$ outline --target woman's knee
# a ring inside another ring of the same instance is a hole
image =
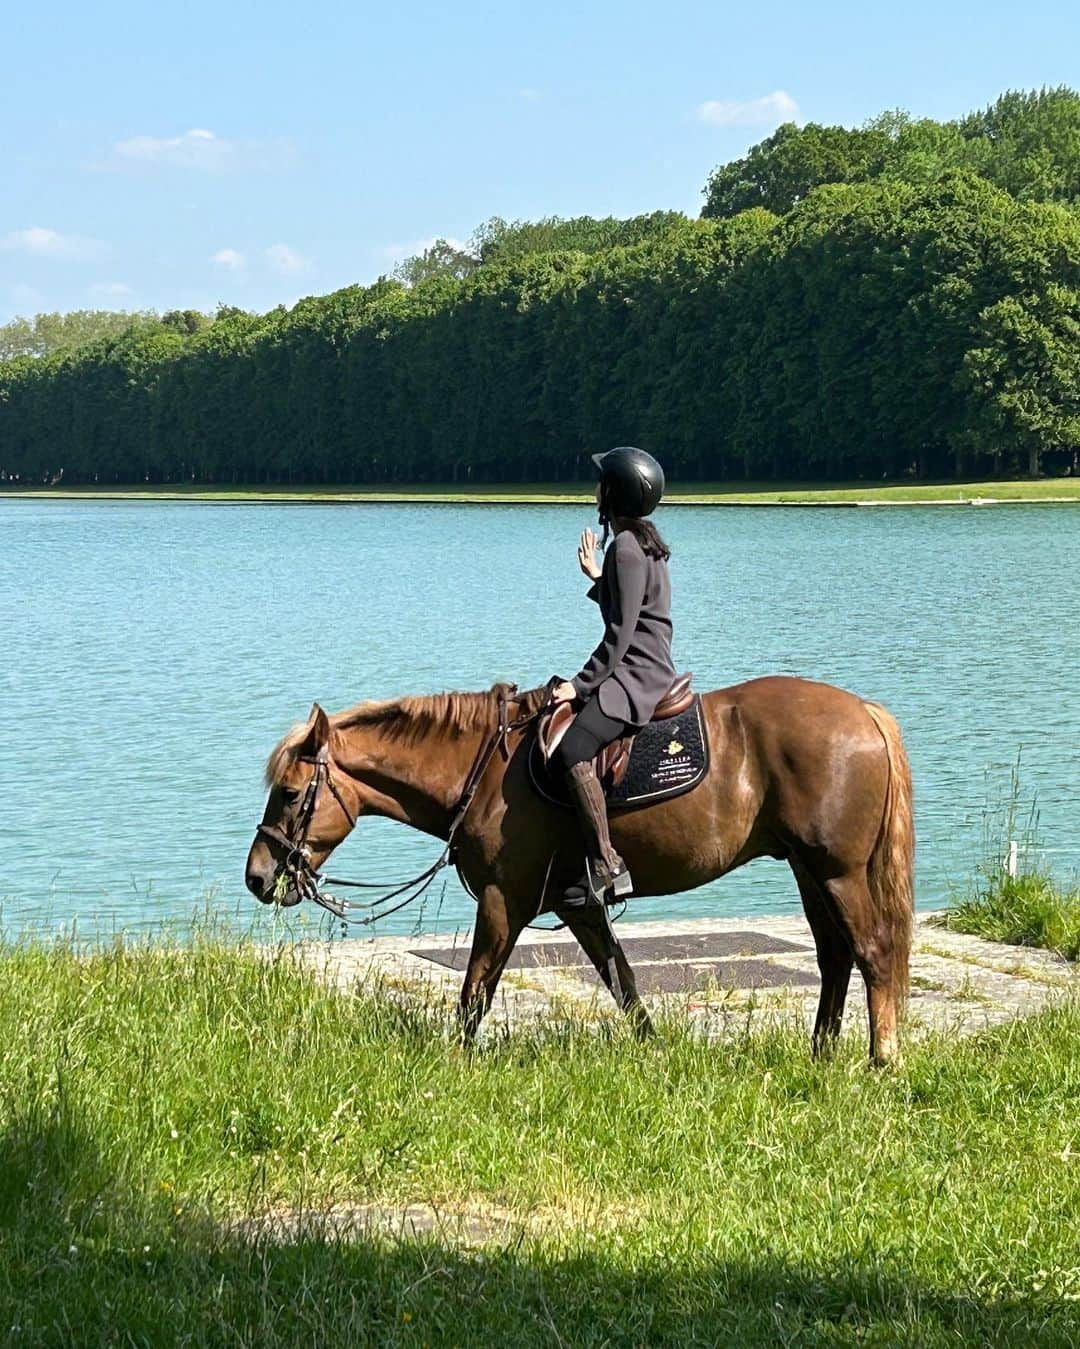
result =
[[[580,763],[589,761],[595,757],[598,747],[591,735],[572,724],[565,733],[552,755],[551,764],[557,773],[564,775],[572,768]]]

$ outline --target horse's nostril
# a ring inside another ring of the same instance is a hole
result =
[[[246,876],[246,884],[248,889],[257,897],[261,897],[266,884],[261,874],[257,872],[249,872]]]

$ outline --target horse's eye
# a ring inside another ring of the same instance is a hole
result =
[[[299,793],[297,790],[289,788],[281,788],[281,792],[283,800],[286,804],[292,804],[298,799]]]

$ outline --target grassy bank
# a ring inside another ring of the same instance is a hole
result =
[[[390,502],[473,504],[517,504],[592,503],[592,489],[585,484],[546,484],[469,485],[443,484],[282,488],[181,486],[96,488],[22,488],[15,491],[0,491],[0,497],[39,499],[114,499],[227,502]],[[822,485],[759,483],[720,484],[672,484],[664,504],[788,506],[887,505],[921,504],[962,505],[1013,502],[1080,502],[1080,477],[1029,481],[1012,481]]]
[[[565,1024],[493,1040],[471,1057],[456,1047],[438,1010],[400,1006],[374,990],[344,1000],[299,970],[286,950],[264,960],[252,951],[199,940],[186,951],[117,948],[83,960],[62,949],[10,949],[0,955],[0,1324],[9,1343],[597,1344],[1074,1343],[1080,1334],[1080,1267],[1074,1226],[1080,1200],[1076,1124],[1080,1093],[1080,1008],[1071,1005],[966,1042],[941,1038],[910,1047],[906,1067],[894,1076],[867,1072],[860,1038],[827,1065],[812,1065],[802,1033],[760,1032],[709,1045],[672,1023],[651,1047]],[[439,1234],[411,1241],[235,1235],[236,1216],[375,1200],[499,1216],[509,1235],[472,1251]]]
[[[1037,872],[1011,877],[1003,870],[989,874],[971,897],[963,899],[934,920],[948,929],[982,937],[988,940],[1051,950],[1071,961],[1080,961],[1080,889],[1067,890],[1057,886],[1047,873]]]

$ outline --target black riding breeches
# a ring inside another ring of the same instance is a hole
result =
[[[591,761],[602,747],[628,734],[630,728],[623,721],[611,718],[602,711],[598,697],[594,694],[587,699],[564,735],[552,757],[552,765],[560,774],[564,774],[577,764]]]

